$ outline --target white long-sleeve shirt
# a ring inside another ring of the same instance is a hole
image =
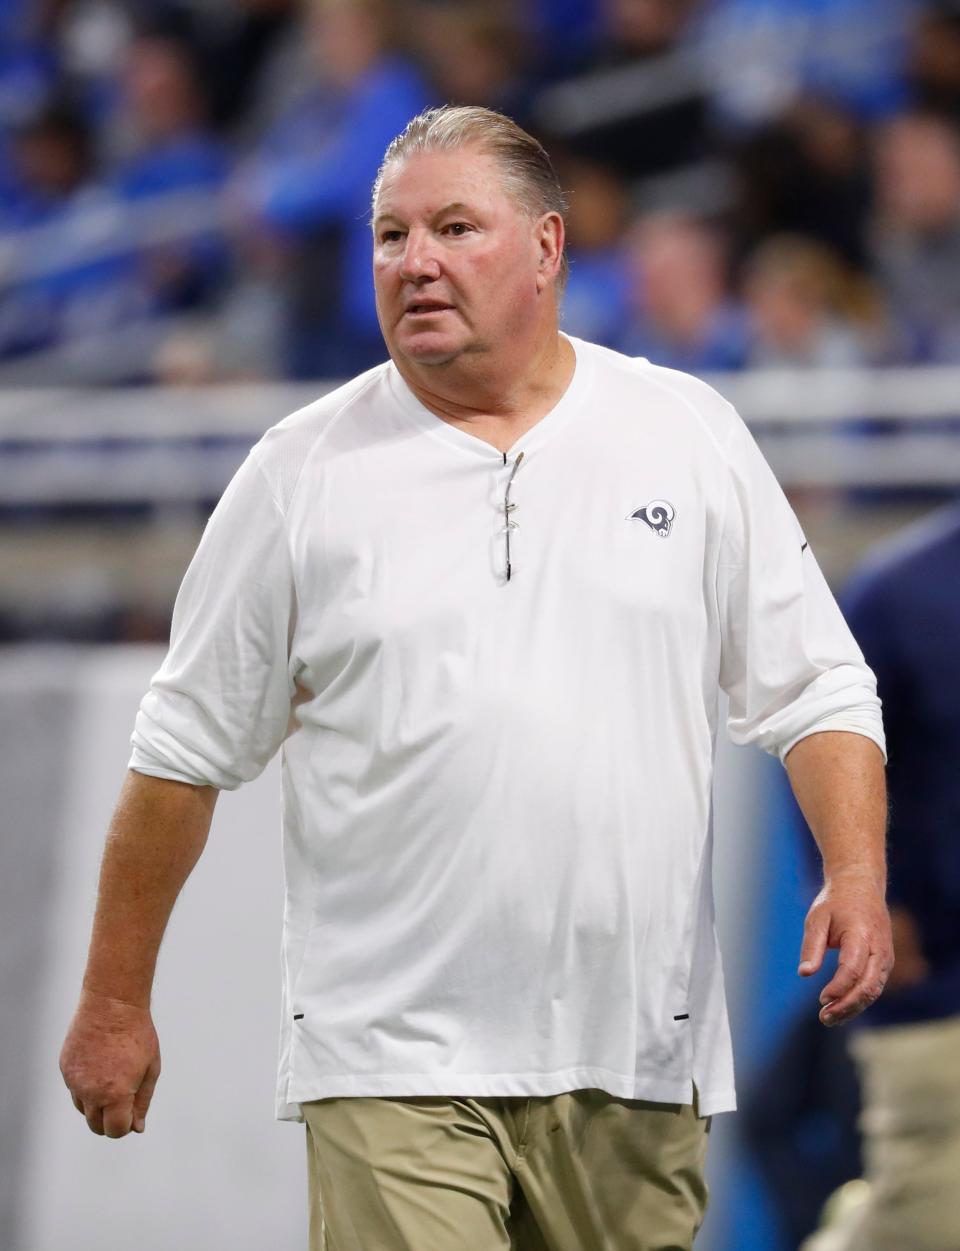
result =
[[[213,513],[175,604],[170,652],[141,704],[130,767],[152,775],[231,789],[256,776],[282,744],[285,867],[284,994],[277,1116],[296,1119],[301,1101],[341,1095],[546,1095],[592,1086],[622,1097],[689,1103],[695,1081],[702,1115],[734,1107],[733,1068],[711,894],[711,787],[719,687],[728,691],[730,735],[783,756],[804,735],[829,728],[858,732],[884,746],[876,688],[779,487],[738,415],[718,394],[694,378],[573,339],[578,364],[565,396],[506,454],[422,407],[389,362],[280,422],[254,447]],[[505,579],[504,490],[512,482],[511,579]]]

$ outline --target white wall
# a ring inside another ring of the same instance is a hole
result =
[[[56,1058],[79,989],[104,833],[129,755],[129,737],[137,704],[162,655],[161,649],[104,649],[33,658],[33,680],[60,683],[78,696],[61,778],[63,823],[55,897],[49,901],[49,963],[34,1049],[22,1200],[22,1251],[105,1251],[133,1247],[140,1251],[203,1248],[243,1251],[306,1246],[304,1129],[273,1120],[273,1086],[279,1017],[279,953],[281,906],[278,769],[275,761],[258,782],[218,800],[209,846],[179,900],[160,958],[154,1008],[164,1067],[144,1134],[111,1141],[91,1134],[61,1081]]]

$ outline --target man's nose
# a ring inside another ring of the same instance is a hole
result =
[[[440,273],[440,267],[435,251],[435,241],[428,231],[411,229],[408,233],[400,265],[400,277],[408,281],[425,281],[438,278]]]

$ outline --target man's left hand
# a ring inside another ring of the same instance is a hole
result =
[[[893,968],[894,960],[890,917],[875,876],[866,870],[847,868],[829,877],[807,913],[799,970],[800,976],[809,977],[821,968],[826,950],[839,948],[839,963],[834,975],[822,991],[820,1019],[827,1026],[839,1025],[855,1017],[879,997]]]

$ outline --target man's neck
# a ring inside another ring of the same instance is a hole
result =
[[[554,407],[568,387],[576,365],[575,353],[568,339],[554,331],[524,363],[511,368],[509,362],[495,361],[483,355],[458,358],[448,364],[424,367],[411,366],[403,359],[394,361],[403,379],[422,404],[442,419],[466,428],[515,430],[519,424],[528,429]]]

